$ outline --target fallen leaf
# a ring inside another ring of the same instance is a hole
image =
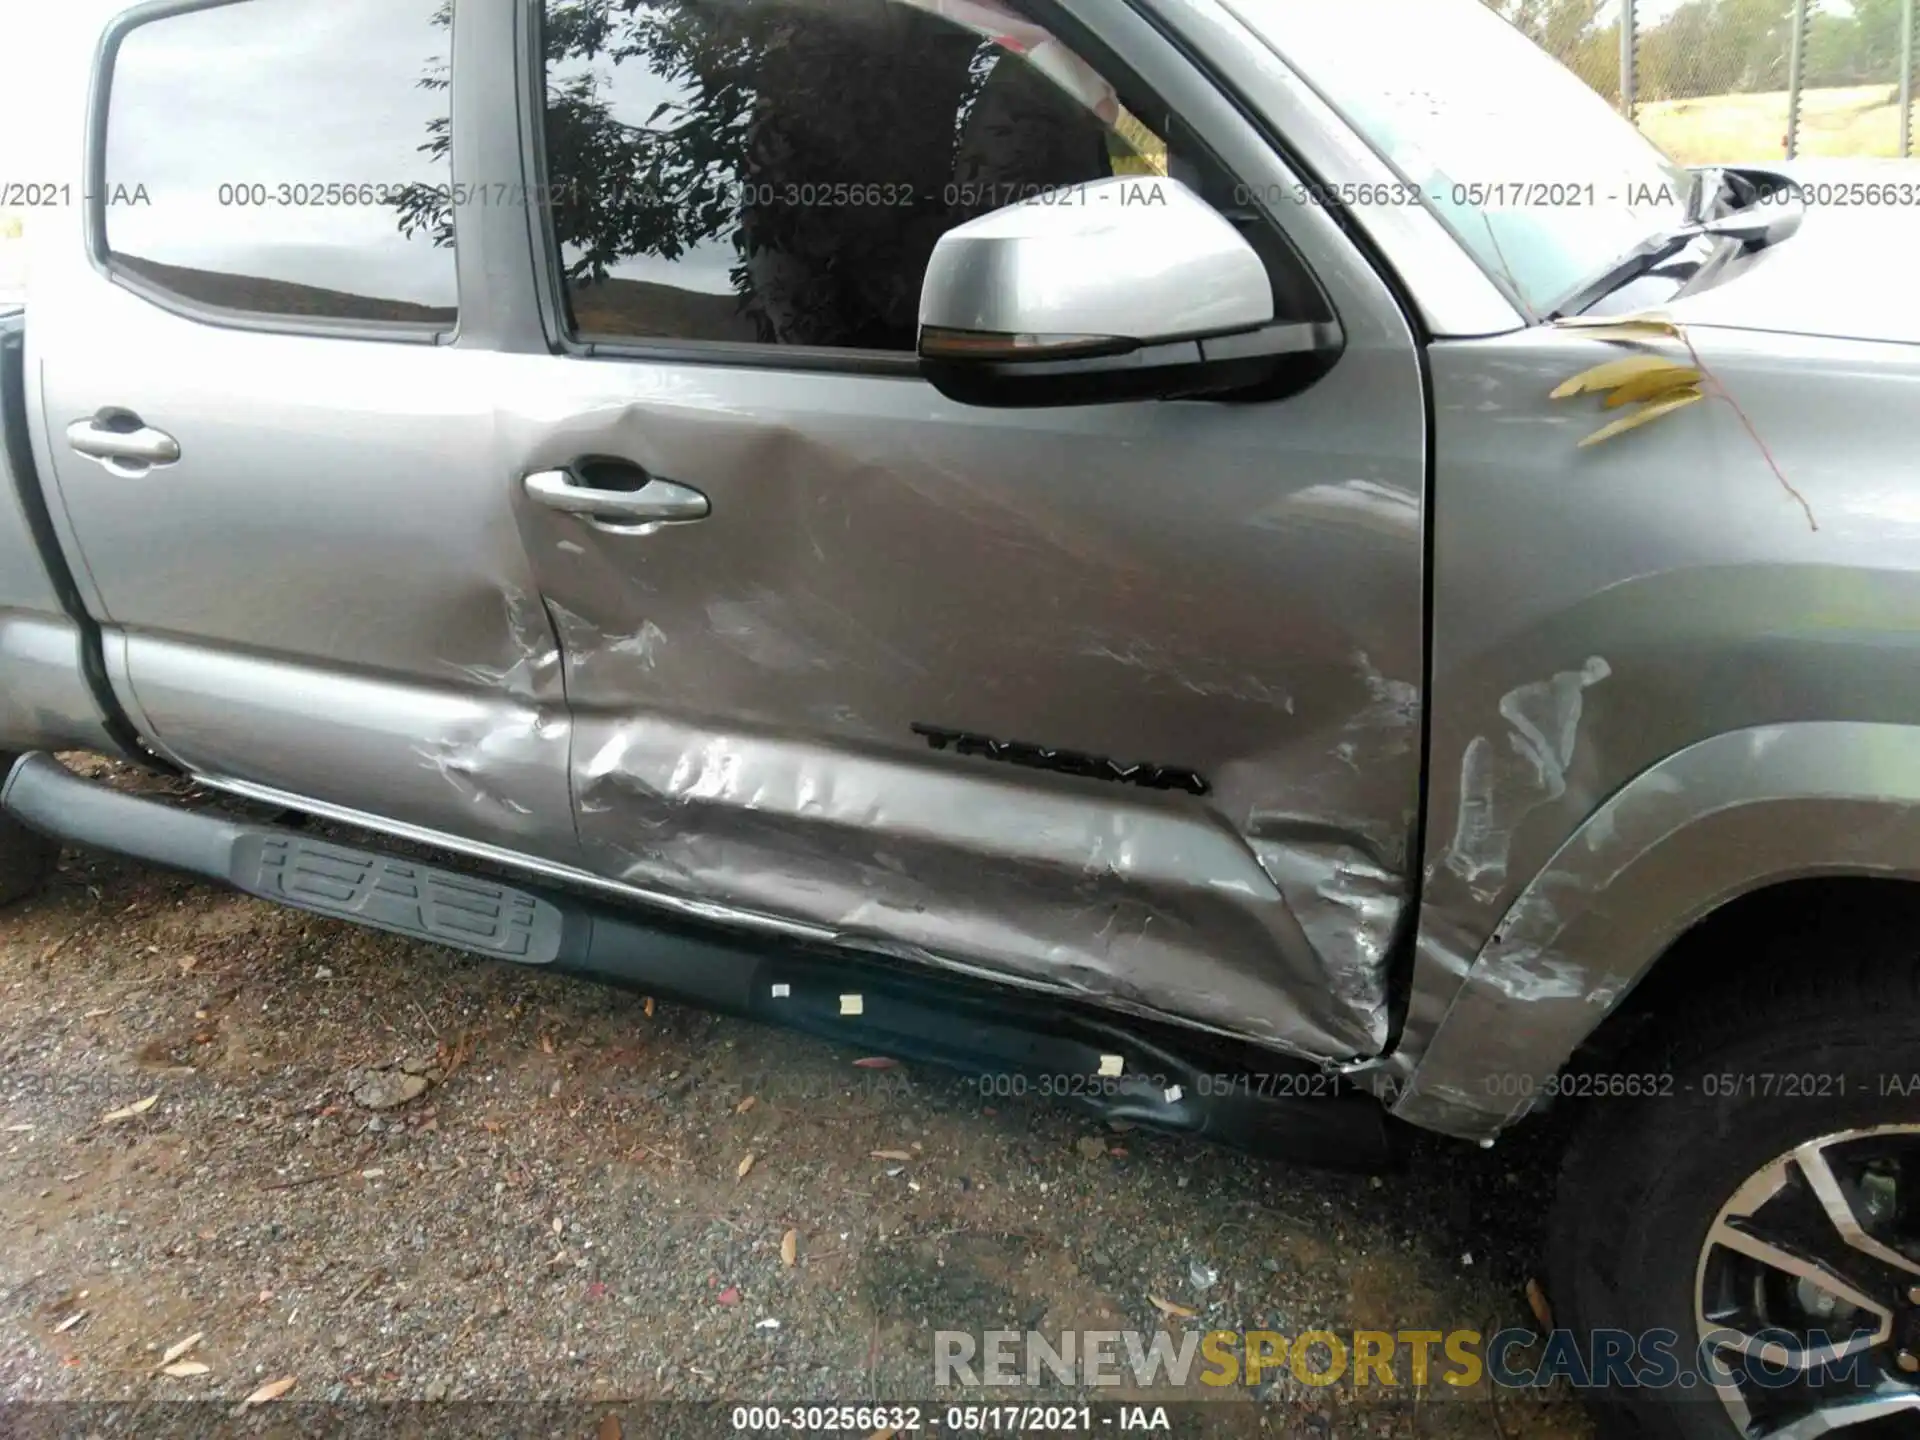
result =
[[[1661,338],[1678,338],[1681,332],[1676,324],[1665,316],[1649,313],[1631,315],[1590,317],[1586,316],[1564,317],[1554,322],[1557,328],[1595,332],[1595,338],[1603,340],[1619,340]]]
[[[179,968],[183,974],[194,970],[199,963],[197,955],[187,955],[179,958],[177,962]]]
[[[554,1046],[551,1037],[543,1033],[539,1039],[540,1048],[545,1053],[549,1055],[554,1054]]]
[[[783,1265],[790,1268],[796,1264],[797,1258],[797,1246],[798,1234],[797,1229],[789,1229],[784,1235],[781,1242],[780,1253]]]
[[[741,1297],[737,1286],[728,1286],[716,1297],[717,1303],[724,1306],[731,1306],[737,1304]]]
[[[1187,1307],[1154,1296],[1148,1295],[1149,1301],[1166,1316],[1175,1317],[1193,1318],[1197,1315],[1196,1311]]]
[[[1613,390],[1604,401],[1605,408],[1614,409],[1623,405],[1657,398],[1671,391],[1700,383],[1704,377],[1699,370],[1687,365],[1672,365],[1647,373]]]
[[[1703,399],[1705,393],[1695,385],[1667,395],[1663,398],[1649,403],[1592,433],[1578,443],[1581,448],[1589,447],[1643,425],[1668,413]]]
[[[655,1002],[653,997],[649,996],[644,998],[643,1007],[643,1012],[646,1018],[653,1018],[655,1011]]]
[[[162,1365],[170,1365],[192,1350],[203,1337],[203,1332],[196,1332],[169,1348],[162,1355]]]
[[[1551,392],[1550,398],[1558,400],[1592,391],[1609,390],[1652,374],[1685,369],[1663,355],[1633,355],[1596,365],[1564,381]]]
[[[564,1228],[564,1221],[559,1217],[555,1217],[551,1223],[551,1229],[554,1234],[558,1235],[562,1233]]]
[[[190,1360],[164,1365],[159,1372],[174,1378],[189,1378],[209,1373],[211,1367],[203,1363]]]
[[[289,1392],[296,1384],[296,1377],[288,1376],[262,1385],[241,1402],[240,1409],[277,1400]]]
[[[893,1440],[897,1432],[891,1428],[882,1428],[872,1433],[868,1440]]]
[[[102,1117],[102,1123],[110,1123],[136,1117],[152,1109],[160,1097],[157,1093],[126,1107],[109,1112]]]
[[[1543,1331],[1552,1332],[1554,1328],[1552,1311],[1545,1293],[1537,1279],[1529,1278],[1526,1283],[1525,1292],[1531,1310]]]
[[[914,1158],[910,1152],[899,1150],[875,1150],[870,1152],[870,1157],[883,1160],[907,1162]]]
[[[744,1114],[754,1108],[757,1103],[757,1097],[750,1095],[741,1100],[735,1107],[734,1114]]]
[[[88,1313],[85,1309],[75,1312],[53,1327],[53,1334],[59,1334],[64,1333],[72,1328],[85,1318]]]
[[[740,1162],[737,1168],[737,1178],[744,1178],[754,1166],[757,1157],[749,1151]]]
[[[596,1429],[596,1440],[623,1440],[623,1432],[620,1421],[616,1415],[610,1412],[602,1417]]]

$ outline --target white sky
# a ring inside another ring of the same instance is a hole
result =
[[[71,65],[78,51],[78,66],[84,74],[87,52],[104,21],[124,5],[121,0],[0,0],[0,55],[6,55],[5,84],[0,86],[0,178],[16,179],[51,162],[46,153],[53,132],[53,112],[62,108],[77,113],[84,108],[84,99],[68,104],[75,94],[57,71],[64,60]]]
[[[4,56],[5,83],[0,85],[0,182],[61,181],[73,183],[77,195],[81,178],[79,147],[90,46],[107,18],[123,6],[121,0],[0,0],[0,56]],[[0,238],[0,301],[23,295],[28,235],[36,230],[78,220],[71,211],[0,211],[0,221],[17,223],[23,233],[16,239]]]

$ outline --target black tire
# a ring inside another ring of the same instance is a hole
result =
[[[1814,945],[1784,965],[1754,965],[1745,976],[1732,976],[1713,998],[1666,1019],[1654,1037],[1606,1068],[1620,1075],[1672,1075],[1670,1092],[1645,1098],[1589,1101],[1563,1161],[1550,1230],[1548,1272],[1556,1323],[1585,1335],[1597,1329],[1676,1332],[1682,1369],[1695,1359],[1697,1269],[1709,1229],[1738,1187],[1799,1144],[1857,1129],[1920,1122],[1920,1099],[1884,1077],[1920,1077],[1920,959],[1910,945],[1883,942],[1846,960]],[[1589,1393],[1605,1440],[1734,1440],[1739,1430],[1709,1387],[1658,1391],[1617,1387]],[[1920,1413],[1912,1413],[1892,1434],[1920,1434]],[[1871,1426],[1855,1433],[1877,1437],[1889,1432]],[[1754,979],[1756,972],[1779,977],[1770,984]]]

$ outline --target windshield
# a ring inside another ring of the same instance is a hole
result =
[[[1606,101],[1479,0],[1228,0],[1229,4],[1391,164],[1494,277],[1501,279],[1534,317],[1549,313],[1637,244],[1684,221],[1693,178],[1612,109]]]

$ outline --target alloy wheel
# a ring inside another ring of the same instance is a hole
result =
[[[1889,1424],[1920,1426],[1920,1125],[1888,1125],[1833,1133],[1796,1146],[1750,1176],[1722,1206],[1703,1243],[1696,1275],[1696,1317],[1702,1370],[1743,1437],[1800,1440],[1866,1426],[1862,1439]]]

